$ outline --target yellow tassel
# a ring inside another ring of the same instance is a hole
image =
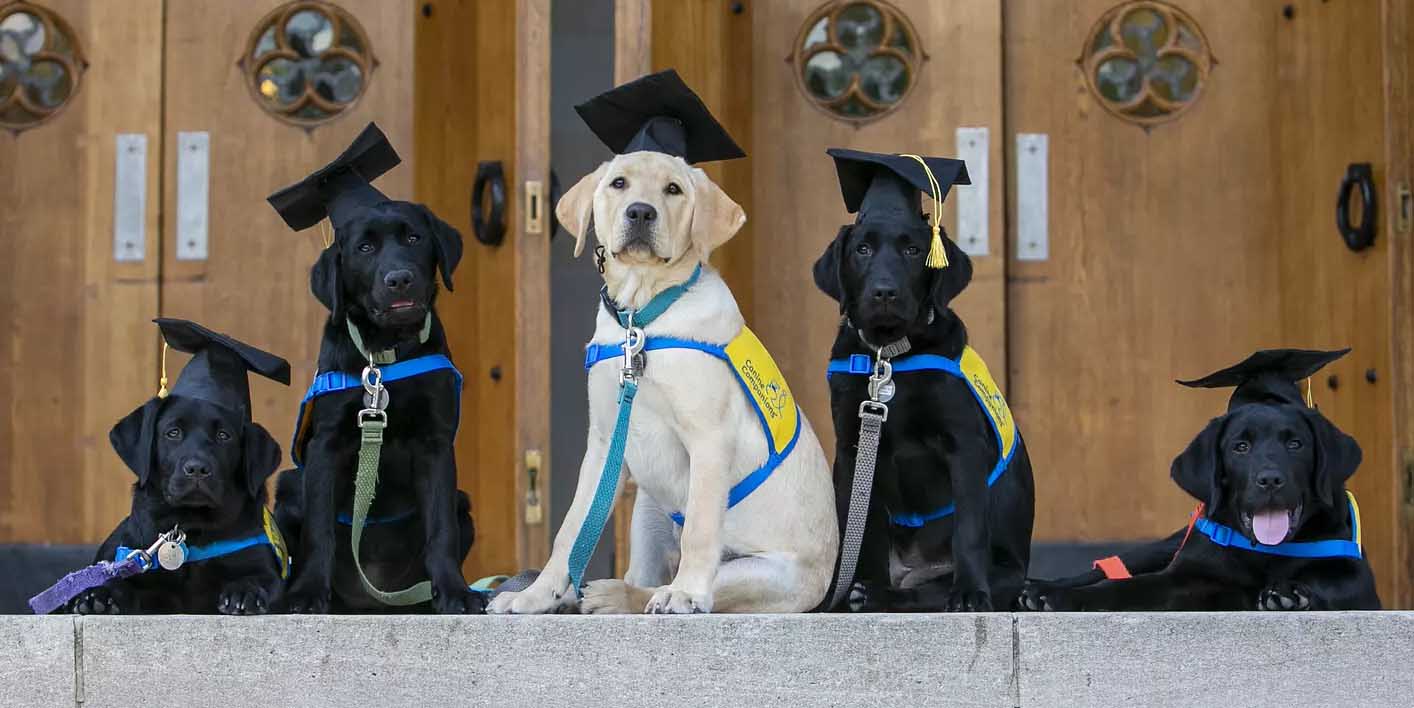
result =
[[[169,393],[167,386],[168,380],[166,367],[167,357],[168,345],[164,340],[161,355],[161,372],[159,384],[159,390],[157,393],[157,398],[166,398]]]
[[[931,222],[931,241],[928,255],[925,262],[928,267],[936,269],[948,268],[949,263],[944,245],[942,241],[940,221],[941,215],[942,192],[939,183],[929,167],[922,157],[912,154],[901,154],[900,156],[914,159],[922,166],[930,185],[930,196],[933,201],[933,206]]]
[[[333,239],[329,232],[328,227],[329,221],[327,218],[319,222],[322,240],[326,249],[332,244]]]
[[[1309,376],[1305,381],[1306,385],[1304,399],[1308,408],[1315,408],[1314,399],[1313,399],[1311,378]]]

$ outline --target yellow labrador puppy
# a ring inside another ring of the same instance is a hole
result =
[[[784,387],[770,387],[759,404],[744,390],[755,374],[741,375],[723,359],[687,348],[653,349],[650,343],[628,432],[625,468],[640,487],[632,516],[631,557],[626,579],[589,582],[577,609],[587,613],[803,612],[821,603],[831,579],[839,543],[831,471],[817,438]],[[643,329],[647,339],[673,338],[723,347],[743,333],[744,320],[728,287],[707,262],[709,254],[733,236],[745,222],[744,212],[705,173],[676,156],[642,150],[619,155],[576,184],[560,201],[555,214],[576,238],[577,257],[590,230],[606,252],[603,269],[608,295],[621,307],[638,310],[665,289],[692,282],[680,299]],[[599,483],[617,413],[621,358],[592,365],[589,372],[590,419],[587,448],[573,502],[556,536],[550,560],[535,582],[523,591],[498,595],[488,610],[497,613],[542,613],[572,610],[578,598],[569,586],[568,558]],[[789,447],[770,440],[758,408],[785,405],[795,434]],[[626,332],[616,317],[597,305],[597,327],[590,348],[622,344]],[[747,479],[774,462],[765,481]],[[731,498],[751,483],[758,484],[743,498]]]

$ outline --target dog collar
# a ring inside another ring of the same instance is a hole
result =
[[[908,353],[911,349],[911,342],[907,336],[881,346],[877,346],[868,340],[862,329],[854,327],[847,316],[844,323],[855,330],[860,340],[870,349],[874,350],[879,358],[886,360]],[[928,311],[926,324],[931,325],[935,318],[935,310],[930,307]]]
[[[346,319],[347,330],[357,350],[368,360],[377,365],[387,365],[397,362],[396,347],[377,351],[369,351],[366,347],[359,329],[352,320]],[[418,337],[419,344],[425,344],[430,337],[432,326],[432,313],[428,311]]]
[[[262,508],[262,528],[260,532],[247,537],[222,540],[201,546],[190,546],[181,542],[182,554],[182,565],[200,562],[231,555],[255,546],[268,545],[275,555],[280,566],[281,578],[287,578],[290,567],[290,560],[285,540],[276,523],[272,512],[267,508]],[[137,550],[120,545],[115,552],[114,563],[122,562]],[[142,572],[163,569],[159,564],[152,562],[142,566]]]
[[[1361,532],[1358,505],[1353,494],[1347,490],[1347,497],[1350,513],[1352,531],[1350,539],[1331,539],[1316,541],[1289,541],[1274,545],[1254,543],[1235,529],[1205,517],[1197,519],[1193,529],[1207,536],[1215,545],[1271,555],[1296,558],[1327,558],[1344,557],[1358,559],[1362,557]]]
[[[607,285],[601,288],[601,300],[606,310],[615,317],[621,327],[628,328],[631,314],[633,326],[640,328],[646,327],[664,313],[668,308],[682,297],[698,280],[702,271],[700,263],[685,282],[666,289],[655,296],[641,309],[634,311],[619,307],[608,294]]]

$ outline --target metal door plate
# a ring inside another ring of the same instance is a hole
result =
[[[208,132],[179,132],[177,140],[177,229],[176,258],[183,261],[204,260],[208,257],[209,158],[210,137]]]

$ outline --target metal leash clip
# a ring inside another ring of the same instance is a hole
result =
[[[365,367],[362,373],[361,380],[365,392],[363,398],[365,408],[359,411],[358,420],[359,427],[365,427],[367,423],[378,421],[386,425],[387,416],[385,411],[389,403],[389,394],[383,385],[381,371],[370,361],[369,366]]]
[[[897,388],[892,380],[892,366],[889,360],[880,357],[875,359],[874,370],[869,380],[868,391],[871,401],[882,403],[886,403],[893,399]]]
[[[186,537],[184,532],[180,530],[179,526],[174,526],[172,530],[159,535],[157,539],[146,549],[135,549],[126,556],[125,561],[137,557],[144,572],[151,568],[155,560],[166,570],[177,570],[185,561],[185,551],[183,545]]]
[[[635,380],[639,376],[641,376],[646,365],[646,358],[643,352],[646,340],[643,330],[633,325],[633,315],[631,311],[628,316],[628,324],[624,346],[624,365],[620,373],[620,384]]]

